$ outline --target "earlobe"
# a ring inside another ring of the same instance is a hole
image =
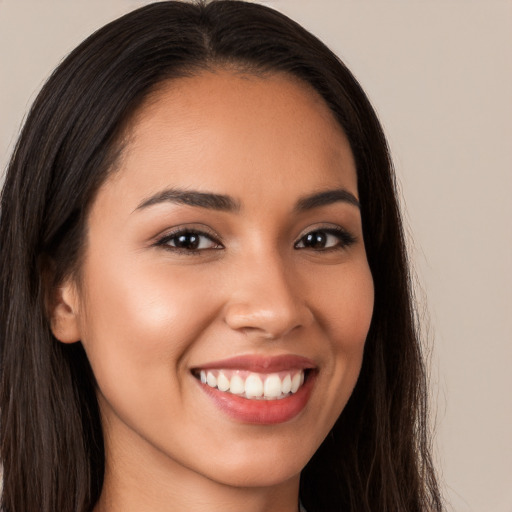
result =
[[[55,289],[54,301],[51,310],[50,320],[52,332],[56,339],[64,343],[73,343],[79,341],[81,337],[79,325],[79,312],[78,296],[75,284],[70,281]]]

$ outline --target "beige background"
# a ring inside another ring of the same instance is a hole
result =
[[[418,293],[425,310],[424,331],[434,347],[432,355],[432,389],[437,429],[437,461],[445,482],[445,494],[452,510],[459,512],[512,512],[512,199],[512,0],[267,0],[269,4],[292,16],[321,38],[346,61],[361,82],[378,110],[388,136],[400,179],[409,231],[414,234],[411,250],[419,282]],[[145,1],[127,0],[0,0],[0,165],[3,170],[25,112],[46,77],[62,57],[94,29]]]

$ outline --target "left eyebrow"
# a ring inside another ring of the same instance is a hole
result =
[[[294,209],[295,213],[300,213],[305,211],[339,202],[342,202],[350,204],[360,209],[360,204],[357,198],[350,192],[344,189],[336,189],[332,190],[327,190],[303,197],[298,200]]]
[[[168,202],[221,211],[237,211],[241,208],[239,202],[229,196],[224,195],[190,190],[186,190],[171,188],[162,191],[150,197],[143,200],[137,207],[135,211],[154,205]]]

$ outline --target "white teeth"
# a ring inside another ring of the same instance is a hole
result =
[[[294,375],[291,382],[291,392],[294,393],[297,391],[301,384],[301,372]]]
[[[231,378],[230,385],[230,389],[229,389],[232,394],[243,394],[245,390],[245,387],[243,379],[237,374],[234,374]]]
[[[247,398],[256,397],[261,397],[263,394],[263,383],[260,377],[254,374],[250,374],[247,378],[245,382],[245,393]]]
[[[282,385],[281,380],[277,374],[272,374],[267,377],[264,384],[264,393],[265,397],[271,397],[275,398],[279,397],[282,393]]]
[[[217,385],[217,379],[215,375],[211,372],[209,371],[207,374],[207,384],[211,387],[216,387]]]
[[[201,370],[197,376],[202,383],[214,388],[250,399],[263,399],[272,400],[284,398],[290,394],[296,393],[304,382],[304,370],[283,371],[271,374],[262,374],[240,370]]]
[[[290,374],[286,375],[282,382],[282,393],[285,394],[289,393],[291,390],[292,380]]]
[[[220,391],[226,391],[230,389],[230,381],[225,375],[223,372],[220,372],[217,379],[217,386]]]

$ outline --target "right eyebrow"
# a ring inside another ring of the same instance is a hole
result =
[[[143,200],[134,211],[144,209],[150,206],[162,203],[170,202],[220,211],[235,212],[240,210],[240,203],[232,197],[225,195],[199,191],[170,188],[159,192]]]
[[[339,202],[343,202],[352,205],[359,209],[360,209],[360,204],[358,198],[346,189],[334,189],[332,190],[327,190],[319,192],[300,198],[296,205],[295,210],[297,212],[301,212]]]

